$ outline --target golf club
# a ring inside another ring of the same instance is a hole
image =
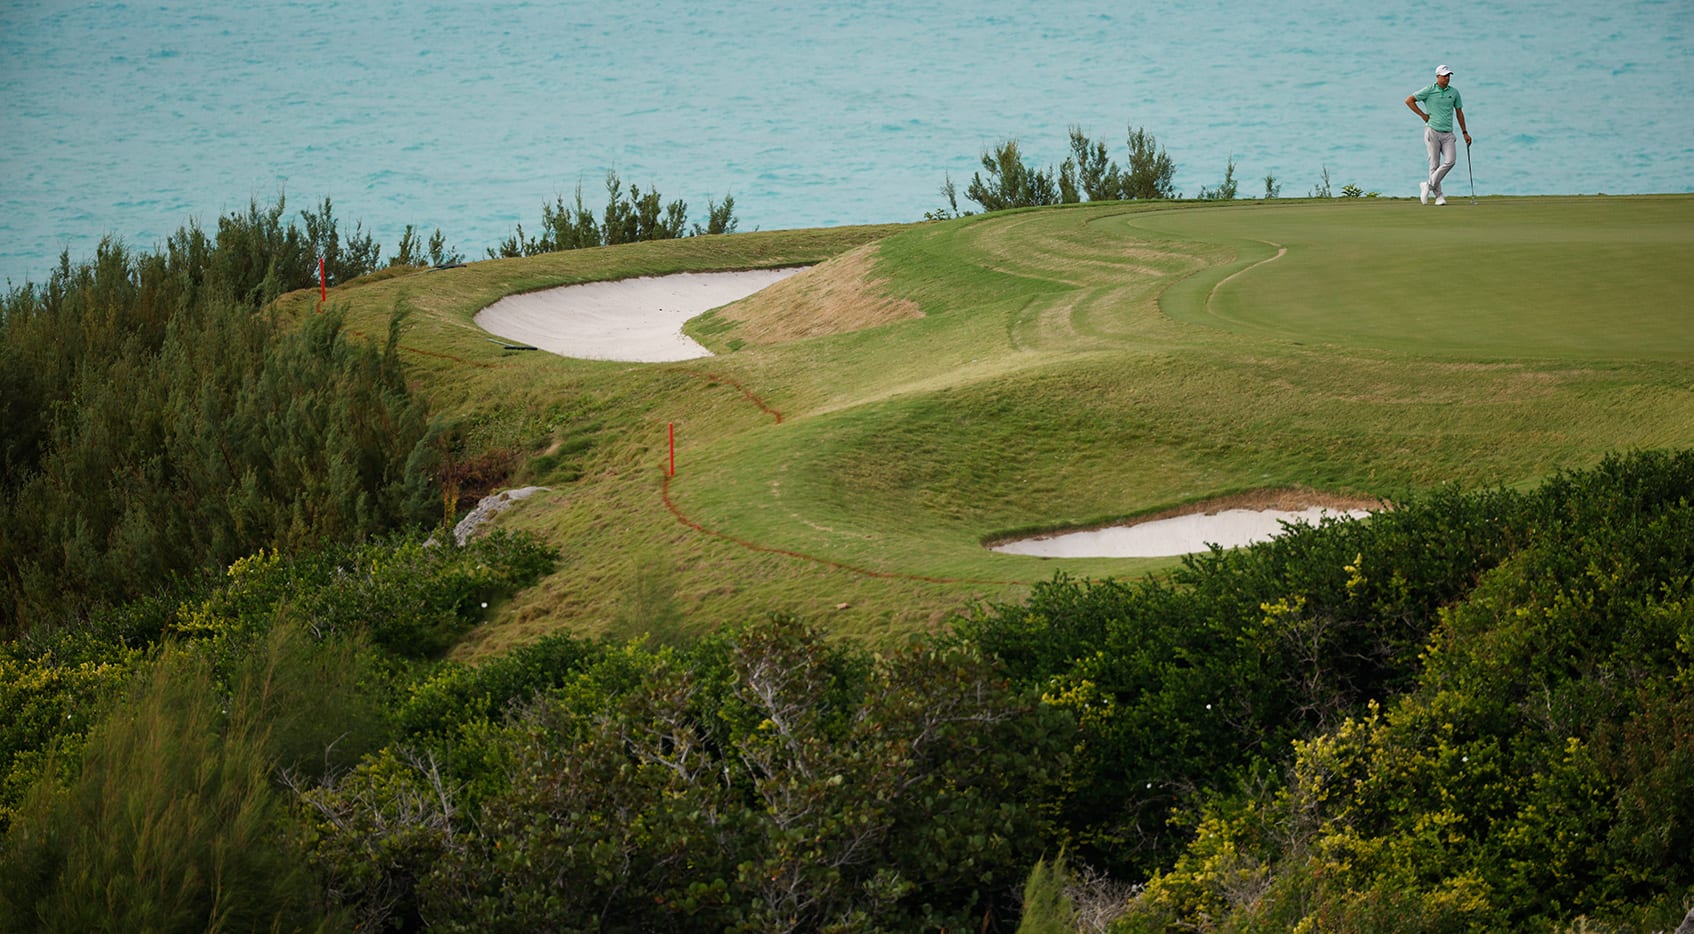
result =
[[[1476,197],[1474,181],[1474,172],[1472,167],[1470,151],[1472,141],[1466,140],[1467,172],[1470,176],[1471,198],[1470,204],[1474,205],[1478,203]]]

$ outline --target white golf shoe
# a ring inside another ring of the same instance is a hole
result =
[[[1420,203],[1428,205],[1430,197],[1430,185],[1426,180],[1420,183]]]
[[[1438,195],[1435,199],[1434,203],[1438,206],[1444,205],[1447,203],[1444,195]]]

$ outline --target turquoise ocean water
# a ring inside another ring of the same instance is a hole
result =
[[[742,230],[914,220],[943,203],[938,189],[949,173],[962,190],[986,147],[1016,137],[1032,162],[1062,161],[1071,124],[1106,142],[1121,163],[1127,126],[1147,128],[1177,163],[1176,186],[1190,196],[1219,183],[1233,155],[1242,196],[1260,196],[1272,174],[1286,197],[1308,194],[1327,166],[1331,181],[1407,198],[1424,170],[1420,123],[1401,103],[1443,62],[1453,66],[1473,132],[1475,185],[1480,194],[1650,193],[1694,191],[1694,1],[1375,4],[1304,0],[1278,4],[931,0],[548,2],[257,0],[245,3],[3,1],[0,5],[0,282],[41,281],[62,250],[86,259],[104,233],[146,250],[191,219],[213,229],[218,215],[287,193],[291,212],[331,197],[345,230],[361,220],[391,254],[406,223],[436,229],[471,259],[524,225],[534,231],[544,203],[581,185],[591,208],[603,206],[605,172],[689,203],[692,218],[703,222],[707,200],[733,193]]]

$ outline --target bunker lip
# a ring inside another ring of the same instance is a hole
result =
[[[1213,544],[1229,549],[1264,541],[1284,533],[1284,523],[1317,525],[1324,517],[1363,517],[1390,507],[1382,500],[1303,489],[1253,491],[1143,515],[1132,520],[1028,535],[997,537],[984,542],[984,546],[997,553],[1054,558],[1085,558],[1173,557],[1207,550]]]
[[[497,337],[527,343],[537,348],[572,358],[629,362],[672,362],[710,356],[711,352],[682,333],[684,322],[706,311],[739,300],[806,268],[797,266],[776,269],[677,274],[578,284],[506,296],[479,311],[473,319],[480,328]]]

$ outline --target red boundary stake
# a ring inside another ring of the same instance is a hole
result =
[[[325,259],[320,256],[319,261],[320,291],[320,312],[323,304],[327,301],[327,288],[325,270]]]

